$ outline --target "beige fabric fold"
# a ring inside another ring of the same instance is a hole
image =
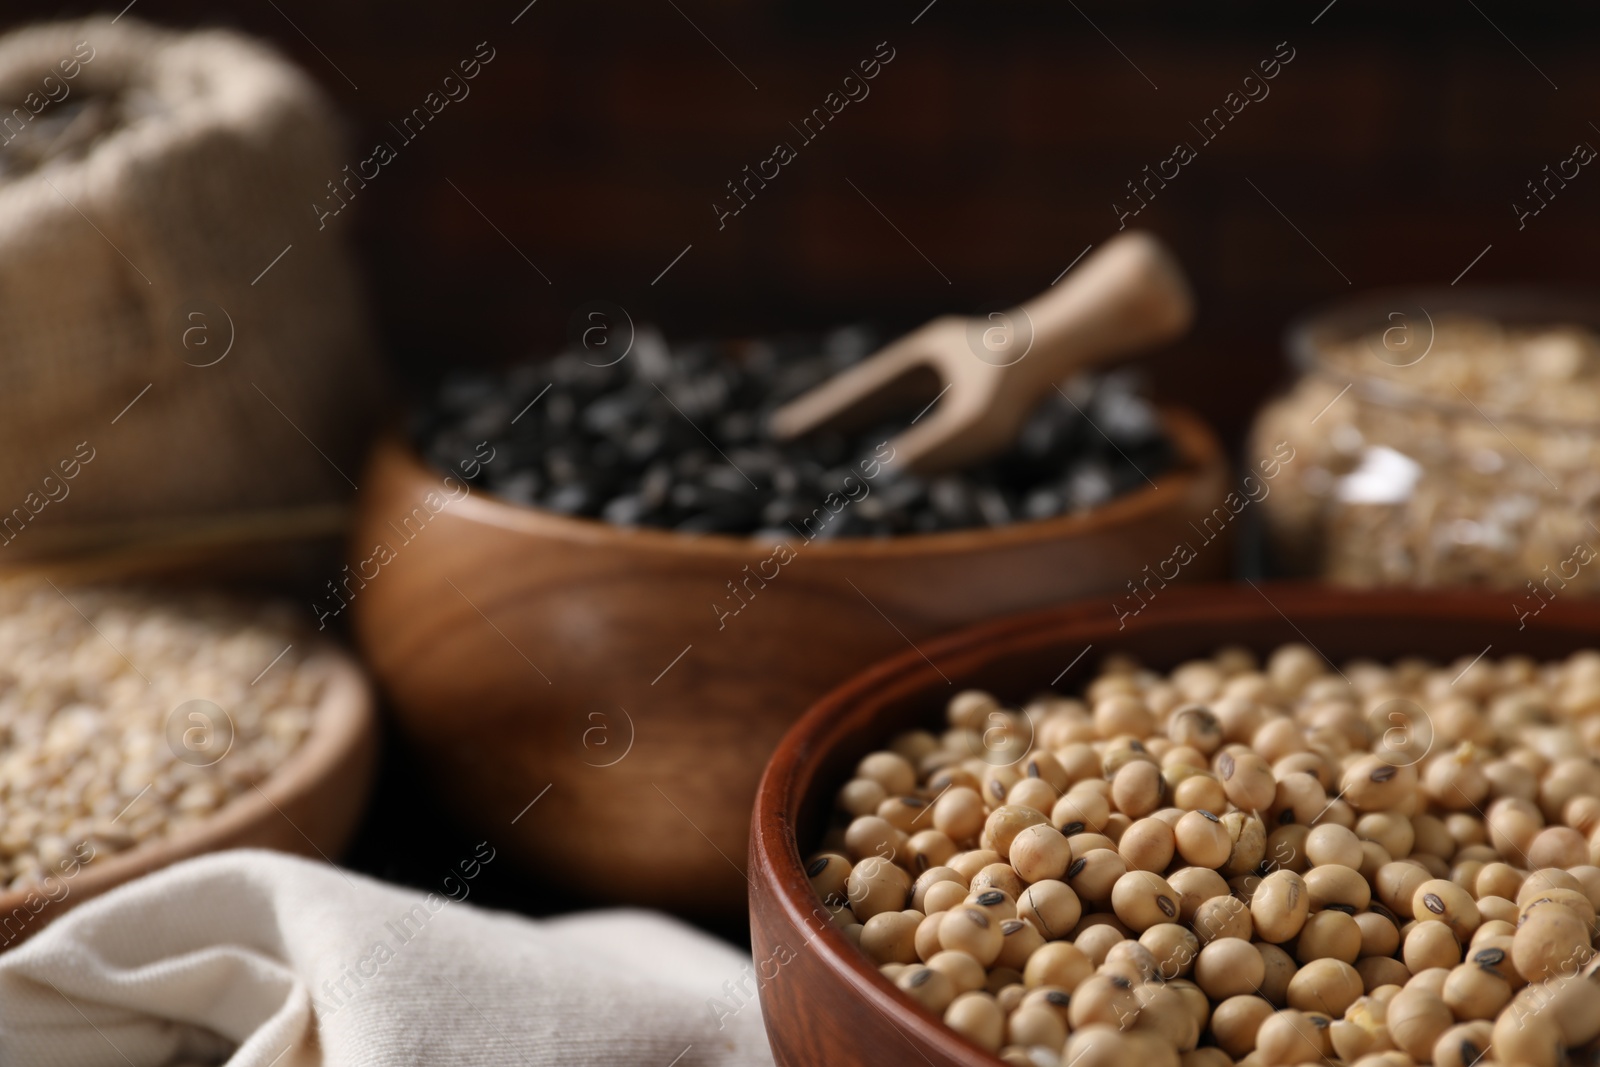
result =
[[[140,879],[76,908],[0,960],[0,1063],[37,1067],[149,1067],[179,1063],[226,1063],[231,1067],[608,1064],[739,1067],[771,1064],[759,1008],[753,1000],[731,1013],[726,989],[749,973],[749,956],[672,919],[640,911],[595,912],[539,921],[484,910],[446,896],[399,889],[326,865],[264,851],[236,851],[202,857]]]

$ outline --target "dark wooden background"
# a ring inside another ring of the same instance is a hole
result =
[[[1282,40],[1296,50],[1263,102],[1250,104],[1138,218],[1175,246],[1197,284],[1202,316],[1191,340],[1150,362],[1156,392],[1196,406],[1235,444],[1259,402],[1286,378],[1278,340],[1288,319],[1319,303],[1378,285],[1451,282],[1485,249],[1465,281],[1596,281],[1600,174],[1589,167],[1519,233],[1511,204],[1544,166],[1566,158],[1580,139],[1600,146],[1599,11],[1566,4],[1473,0],[1396,5],[1348,0],[1275,3],[982,3],[966,0],[896,0],[892,3],[548,0],[481,3],[137,0],[127,15],[179,26],[228,24],[270,38],[314,75],[350,120],[352,165],[482,40],[497,52],[464,101],[452,104],[331,225],[348,226],[366,261],[376,322],[401,380],[419,388],[443,368],[554,349],[584,302],[605,298],[676,336],[806,329],[865,317],[904,326],[941,311],[1001,306],[1045,288],[1085,247],[1112,234],[1124,183],[1161,159]],[[430,888],[472,847],[441,822],[400,746],[391,746],[377,806],[351,862],[385,877]],[[710,204],[745,164],[753,165],[883,40],[897,56],[853,103],[720,233]],[[497,864],[477,900],[543,911],[537,886]],[[121,8],[46,2],[0,7],[0,23]]]
[[[1084,247],[1113,233],[1123,183],[1165,156],[1281,40],[1297,58],[1138,218],[1175,245],[1198,285],[1203,315],[1191,342],[1152,361],[1158,392],[1196,404],[1235,442],[1259,400],[1284,379],[1277,341],[1289,317],[1344,293],[1386,284],[1448,283],[1491,243],[1465,281],[1595,279],[1600,174],[1583,173],[1519,233],[1511,205],[1527,182],[1585,138],[1600,146],[1600,69],[1594,62],[1600,11],[1555,3],[1460,0],[1396,5],[1362,2],[1077,4],[902,0],[891,3],[543,0],[478,3],[137,0],[127,15],[179,26],[229,24],[270,38],[313,73],[350,120],[353,164],[482,40],[497,51],[465,101],[451,105],[330,225],[350,227],[367,260],[377,321],[395,366],[414,383],[447,365],[497,359],[560,345],[575,309],[590,299],[609,299],[674,336],[815,327],[863,317],[906,325],[937,312],[1004,305],[1044,288]],[[852,104],[720,233],[710,204],[745,164],[755,164],[881,40],[897,52],[862,102]],[[7,8],[9,21],[120,8],[47,2]],[[694,246],[656,285],[650,283],[688,244]]]

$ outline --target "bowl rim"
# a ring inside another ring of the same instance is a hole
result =
[[[283,810],[318,785],[332,768],[377,739],[373,687],[353,657],[340,646],[326,645],[303,660],[302,667],[326,671],[323,690],[313,713],[311,729],[300,745],[253,789],[242,793],[189,829],[84,863],[71,875],[56,872],[51,875],[68,888],[58,901],[50,899],[37,885],[0,892],[0,919],[22,907],[31,895],[43,896],[48,902],[35,912],[21,935],[0,946],[2,952],[26,941],[70,907],[128,881],[186,859],[230,847],[245,830],[271,817],[283,819],[320,854],[322,850]]]
[[[808,946],[818,951],[827,970],[902,1030],[909,1030],[953,1061],[1001,1067],[1004,1061],[944,1026],[941,1017],[909,1001],[832,922],[814,923],[818,902],[810,887],[790,813],[804,800],[827,753],[826,736],[863,701],[883,693],[925,690],[943,679],[942,670],[959,675],[967,665],[977,666],[1017,639],[1041,640],[1046,633],[1059,637],[1064,630],[1102,630],[1110,625],[1103,600],[1089,599],[1016,614],[962,628],[879,662],[841,683],[806,710],[780,741],[760,780],[752,814],[748,861],[752,927],[759,898],[776,905],[790,925],[813,931]],[[1170,589],[1148,611],[1126,621],[1128,632],[1199,623],[1218,629],[1217,645],[1226,644],[1229,623],[1280,616],[1297,631],[1293,618],[1350,619],[1379,614],[1435,620],[1445,616],[1471,622],[1502,621],[1507,603],[1497,591],[1396,588],[1360,589],[1334,587],[1308,581],[1260,583],[1217,582]],[[1540,628],[1591,629],[1600,645],[1600,605],[1573,600],[1548,604],[1537,624]]]
[[[883,538],[856,537],[804,542],[806,555],[838,559],[867,559],[888,556],[951,555],[1082,536],[1105,527],[1133,523],[1167,510],[1196,484],[1227,465],[1220,441],[1199,416],[1179,406],[1158,405],[1162,423],[1177,452],[1177,463],[1149,485],[1122,495],[1085,514],[1015,522],[1001,527],[958,530]],[[740,559],[771,552],[774,544],[749,537],[717,533],[689,534],[653,527],[622,527],[597,519],[566,516],[540,508],[512,503],[470,487],[466,496],[449,504],[450,513],[482,526],[577,544]],[[456,475],[434,469],[409,442],[393,434],[376,447],[372,465],[391,464],[412,481],[436,486],[449,477],[466,484]]]

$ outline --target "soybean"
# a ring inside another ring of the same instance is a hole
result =
[[[1549,1067],[1586,1056],[1600,1038],[1600,969],[1592,944],[1600,928],[1600,766],[1585,754],[1600,750],[1600,652],[1541,668],[1525,660],[1440,668],[1415,659],[1389,668],[1361,662],[1336,677],[1310,648],[1280,649],[1262,673],[1236,654],[1189,662],[1165,679],[1113,655],[1083,701],[1045,696],[1016,711],[981,691],[963,691],[948,706],[949,731],[912,730],[859,761],[835,798],[840,817],[804,868],[825,915],[901,989],[1006,1063],[1074,1062],[1076,1067],[1225,1067],[1234,1060],[1265,1067],[1338,1059],[1359,1067],[1473,1067],[1482,1060]],[[1009,764],[978,759],[977,734],[998,724],[1019,744]],[[1404,700],[1405,738],[1394,742],[1392,708]],[[1426,717],[1440,742],[1433,749],[1417,740]]]

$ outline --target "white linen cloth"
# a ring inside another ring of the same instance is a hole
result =
[[[748,955],[674,920],[641,911],[607,911],[536,921],[377,882],[334,867],[266,851],[242,850],[201,857],[149,875],[79,906],[0,959],[0,1063],[10,1067],[146,1067],[191,1062],[227,1063],[231,1067],[394,1067],[409,1065],[639,1064],[654,1067],[740,1067],[771,1064]],[[751,997],[729,996],[743,984]]]

